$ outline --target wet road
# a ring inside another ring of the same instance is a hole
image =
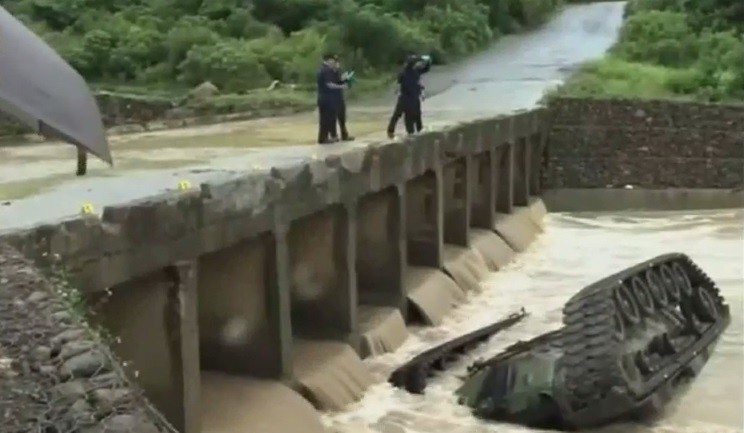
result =
[[[454,337],[478,328],[525,307],[532,314],[513,328],[501,333],[456,364],[447,375],[440,374],[431,381],[424,395],[412,395],[382,382],[368,391],[363,400],[346,412],[326,416],[326,423],[342,433],[512,433],[536,431],[512,425],[481,421],[473,417],[466,408],[457,405],[453,392],[461,382],[458,378],[473,361],[491,356],[520,340],[525,340],[560,327],[562,306],[579,289],[607,275],[657,255],[675,251],[687,253],[719,286],[731,309],[732,323],[722,337],[707,364],[685,394],[674,401],[660,419],[643,424],[619,424],[603,429],[600,433],[738,433],[744,431],[744,415],[741,410],[744,405],[744,340],[742,315],[744,311],[744,210],[715,211],[601,214],[549,214],[546,220],[546,230],[531,247],[512,264],[483,283],[484,291],[471,297],[470,301],[454,311],[441,327],[415,329],[404,345],[396,352],[364,361],[383,378],[416,353]]]
[[[81,179],[74,177],[74,151],[69,146],[45,145],[0,149],[0,231],[22,228],[77,214],[83,203],[91,203],[99,213],[104,206],[174,190],[180,180],[188,180],[194,185],[237,175],[245,171],[295,163],[299,160],[341,151],[352,145],[320,146],[311,145],[314,134],[314,114],[304,114],[287,118],[271,119],[116,137],[111,140],[118,168],[111,169],[91,160],[89,175]],[[425,104],[425,120],[429,127],[534,107],[545,90],[556,85],[582,62],[600,56],[615,40],[622,18],[623,2],[568,6],[543,28],[531,33],[505,38],[490,49],[462,64],[431,72],[425,80],[431,96]],[[371,140],[381,139],[390,105],[385,101],[373,102],[357,107],[351,107],[350,126],[358,136],[365,136],[352,146],[359,146]],[[294,147],[271,147],[289,144]]]

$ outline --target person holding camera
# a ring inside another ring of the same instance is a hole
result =
[[[405,61],[403,70],[399,74],[397,80],[399,86],[398,93],[398,99],[392,115],[388,125],[387,132],[389,138],[394,138],[394,134],[397,122],[402,114],[407,133],[412,134],[419,132],[423,129],[421,106],[424,88],[420,81],[422,75],[430,70],[432,62],[431,56],[423,56],[409,55]]]
[[[349,135],[346,125],[346,110],[344,89],[339,89],[336,96],[337,120],[341,135],[341,141],[353,141],[355,138]],[[351,71],[342,72],[342,67],[340,62],[337,58],[334,67],[336,83],[345,85],[346,88],[351,87],[355,72]],[[331,139],[338,142],[338,135],[335,122],[331,134]]]

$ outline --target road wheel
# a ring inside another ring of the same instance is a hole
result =
[[[626,285],[622,284],[615,289],[613,294],[615,306],[620,315],[624,320],[627,325],[634,325],[639,323],[641,319],[638,307],[629,289]]]
[[[655,311],[653,300],[650,289],[646,283],[638,277],[633,277],[631,280],[631,290],[641,313],[647,316],[653,315]]]
[[[650,290],[650,292],[657,307],[660,309],[667,307],[669,303],[668,295],[658,270],[654,268],[649,268],[646,272],[646,282]]]
[[[674,272],[671,267],[667,264],[662,264],[659,269],[660,276],[670,301],[676,304],[680,301],[682,296],[681,291],[681,287],[677,284],[677,279]]]

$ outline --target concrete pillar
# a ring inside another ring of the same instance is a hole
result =
[[[472,159],[468,157],[463,157],[444,166],[445,190],[446,194],[443,205],[445,210],[444,219],[444,242],[465,247],[469,245],[470,214],[472,165]]]
[[[530,196],[539,196],[542,192],[542,171],[545,163],[544,154],[545,144],[547,140],[547,134],[540,132],[530,137],[531,150],[530,167]]]
[[[168,327],[171,331],[171,348],[172,358],[182,360],[174,366],[180,373],[180,388],[182,399],[182,406],[181,415],[178,420],[173,421],[174,426],[182,433],[201,433],[200,358],[199,341],[197,275],[198,261],[181,261],[168,268],[171,278],[175,283],[169,293],[170,305],[178,308],[171,308],[169,316],[176,322]]]
[[[514,155],[514,170],[513,197],[514,205],[519,206],[527,206],[529,203],[529,190],[530,168],[530,153],[531,148],[529,138],[522,137],[517,140]]]
[[[472,188],[471,205],[471,226],[491,230],[494,222],[494,213],[496,209],[497,165],[497,161],[495,157],[496,151],[487,151],[474,156],[473,159],[473,171],[471,181]]]
[[[357,212],[357,203],[346,203],[336,225],[336,236],[335,261],[339,274],[339,281],[336,296],[337,303],[334,307],[336,326],[341,333],[340,338],[349,343],[358,353],[359,349],[358,314],[358,294],[356,268]]]
[[[513,146],[511,142],[498,145],[496,153],[498,162],[498,170],[496,175],[497,181],[496,212],[507,214],[513,212],[514,200],[514,169]]]
[[[440,268],[443,264],[442,252],[444,239],[443,194],[443,174],[440,165],[437,168],[407,182],[405,194],[406,206],[405,212],[406,216],[407,260],[410,265]]]
[[[407,299],[403,284],[403,277],[406,263],[405,214],[405,186],[399,185],[361,198],[359,202],[357,221],[357,244],[356,267],[359,303],[369,305],[392,306],[400,309],[405,314]]]
[[[267,340],[271,342],[272,346],[268,352],[270,359],[274,361],[275,367],[272,376],[287,381],[291,379],[293,370],[292,357],[293,333],[291,315],[291,293],[290,260],[288,242],[288,226],[284,224],[276,224],[267,247],[267,258],[265,279],[267,319],[269,334]]]

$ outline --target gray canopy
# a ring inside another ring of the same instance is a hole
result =
[[[99,109],[91,92],[83,78],[45,42],[0,6],[0,111],[31,127],[37,133],[71,143],[111,164],[112,159]]]

